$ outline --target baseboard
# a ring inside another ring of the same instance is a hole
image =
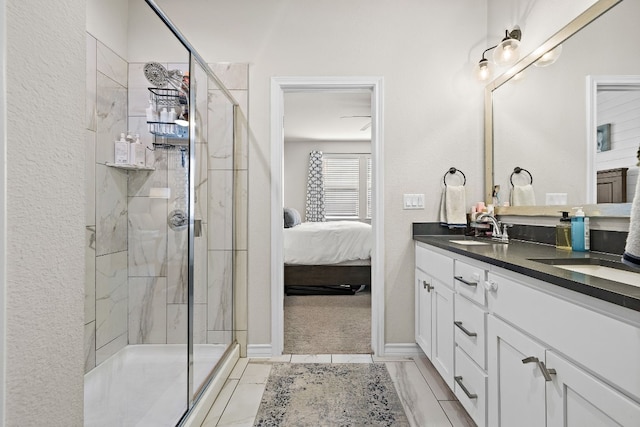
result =
[[[417,344],[413,343],[396,343],[392,344],[384,344],[384,356],[413,356],[419,354],[420,350]],[[251,344],[247,346],[247,357],[263,358],[266,357],[273,357],[272,348],[272,344]]]
[[[272,344],[248,344],[247,347],[247,357],[251,358],[252,357],[258,358],[271,357],[273,356],[272,349]]]
[[[226,359],[221,366],[220,371],[207,387],[207,388],[198,400],[188,416],[180,425],[180,427],[197,427],[202,425],[210,409],[232,371],[239,358],[239,345],[236,344],[235,348],[231,351]]]
[[[388,343],[384,345],[384,356],[412,356],[416,355],[420,353],[420,349],[416,343]]]

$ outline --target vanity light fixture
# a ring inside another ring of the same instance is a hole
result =
[[[495,48],[493,55],[493,61],[500,66],[509,66],[515,64],[518,60],[520,56],[520,51],[519,47],[522,34],[521,30],[516,26],[510,31],[505,29],[505,36],[500,43],[485,50],[482,55],[482,58],[479,62],[475,72],[477,78],[481,81],[488,81],[492,78],[493,65],[489,60],[485,58],[485,54],[489,51]]]
[[[495,63],[501,66],[509,66],[514,64],[518,61],[520,54],[519,45],[520,47],[521,31],[518,26],[511,31],[505,30],[505,36],[499,44],[495,48],[493,56]]]

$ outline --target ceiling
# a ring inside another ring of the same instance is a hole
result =
[[[371,137],[371,92],[366,90],[356,91],[340,90],[342,91],[284,92],[284,141],[370,141]]]

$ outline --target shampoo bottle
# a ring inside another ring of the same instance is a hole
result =
[[[161,121],[160,128],[161,126],[160,132],[164,134],[169,133],[168,128],[169,114],[166,108],[167,107],[163,107],[160,113],[160,123]]]
[[[139,135],[136,135],[135,139],[130,145],[130,164],[137,166],[145,166],[145,157],[146,155],[145,150],[145,146],[141,143],[139,139]]]
[[[568,211],[562,211],[562,216],[559,223],[556,226],[556,248],[566,250],[572,250],[572,228],[571,219]]]
[[[149,101],[149,105],[146,109],[146,118],[147,122],[157,122],[158,120],[158,114],[153,105],[152,101]],[[148,130],[150,131],[154,131],[156,130],[153,124],[148,124]]]
[[[120,134],[120,139],[115,141],[114,146],[114,163],[120,165],[124,165],[129,164],[129,143],[126,141],[124,132]]]
[[[581,207],[577,208],[577,210],[574,216],[571,220],[571,234],[572,250],[582,252],[589,251],[590,247],[590,239],[589,218],[586,217]]]
[[[177,114],[174,107],[169,112],[168,119],[169,124],[170,122],[168,133],[174,134],[177,133],[176,130],[175,120],[177,119]]]

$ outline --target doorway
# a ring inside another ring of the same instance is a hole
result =
[[[284,105],[285,93],[306,92],[325,92],[344,93],[358,91],[368,91],[371,95],[371,182],[372,238],[373,242],[371,262],[371,346],[375,355],[382,355],[384,347],[384,288],[383,193],[383,176],[382,103],[383,79],[375,77],[294,77],[292,78],[273,78],[271,90],[271,162],[272,166],[271,199],[272,205],[271,216],[272,256],[271,254],[272,322],[271,332],[272,338],[272,354],[276,356],[282,354],[284,342],[284,268],[282,211],[284,204]]]

